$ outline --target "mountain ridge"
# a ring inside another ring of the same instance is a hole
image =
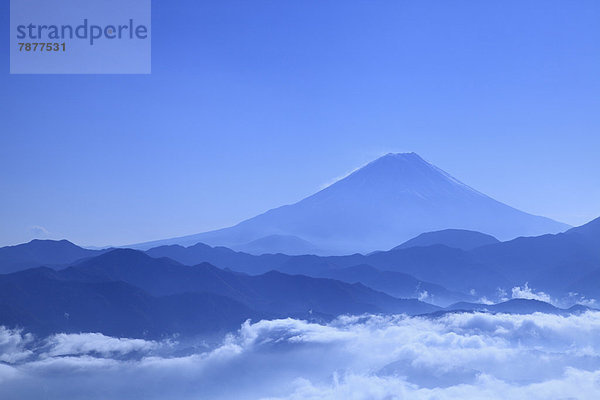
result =
[[[91,250],[80,247],[65,239],[59,240],[48,240],[34,239],[29,242],[0,248],[0,273],[8,273],[42,265],[50,266],[67,264],[88,257],[99,255],[110,249],[98,250]]]
[[[359,284],[272,271],[254,276],[223,270],[207,263],[188,267],[167,258],[153,258],[140,251],[129,249],[116,249],[62,270],[40,267],[13,273],[0,275],[0,325],[25,328],[36,333],[78,332],[82,331],[143,337],[145,331],[153,337],[178,333],[195,334],[238,326],[247,318],[333,318],[342,314],[385,313],[405,313],[413,315],[439,310],[436,306],[413,299],[399,299]]]
[[[500,241],[493,236],[474,231],[454,229],[448,229],[440,231],[430,232],[423,233],[416,237],[405,242],[400,245],[393,248],[392,250],[404,249],[412,247],[424,247],[439,244],[463,250],[469,250],[486,245],[498,243]]]

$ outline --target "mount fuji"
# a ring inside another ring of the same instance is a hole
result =
[[[470,187],[413,153],[394,154],[390,153],[370,163],[322,190],[294,204],[278,207],[231,227],[193,235],[144,243],[132,247],[146,249],[156,246],[175,244],[187,246],[200,242],[244,250],[257,241],[262,243],[260,252],[296,254],[306,254],[306,248],[313,248],[316,254],[337,254],[374,251],[391,248],[422,233],[447,229],[459,229],[476,231],[491,235],[501,240],[508,240],[520,236],[532,236],[550,233],[556,233],[569,229],[568,225],[543,217],[529,214],[502,203]],[[299,243],[301,247],[295,252],[294,245]]]

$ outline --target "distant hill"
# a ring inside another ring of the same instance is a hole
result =
[[[265,318],[271,315],[257,312],[230,298],[209,293],[183,293],[167,296],[156,297],[139,288],[121,281],[92,280],[88,281],[65,279],[65,274],[43,267],[0,276],[0,325],[25,328],[29,332],[44,335],[60,332],[72,333],[87,332],[100,332],[107,335],[122,337],[141,337],[156,338],[178,334],[189,335],[234,329],[248,318]]]
[[[294,276],[272,271],[260,275],[254,276],[223,270],[207,263],[191,266],[184,266],[168,258],[155,259],[139,251],[124,249],[119,249],[83,262],[64,271],[67,276],[76,277],[82,273],[90,277],[96,277],[101,280],[120,280],[141,288],[155,295],[167,295],[195,291],[213,293],[233,298],[246,304],[254,309],[271,312],[291,313],[306,312],[310,309],[333,316],[343,313],[378,312],[401,312],[414,313],[431,306],[422,303],[406,302],[373,290],[359,284],[349,284],[329,279],[321,279],[298,275]]]
[[[418,279],[443,286],[449,290],[468,293],[473,290],[481,295],[495,292],[498,287],[506,287],[508,282],[502,273],[491,267],[474,259],[469,252],[441,245],[434,245],[427,247],[415,247],[376,253],[366,257],[364,262],[381,270],[399,272],[412,275]],[[338,262],[343,262],[342,256]]]
[[[277,270],[290,274],[303,274],[308,276],[332,278],[351,283],[358,282],[393,296],[404,298],[417,298],[425,292],[436,297],[435,304],[446,304],[471,298],[470,296],[418,279],[407,273],[397,272],[403,262],[401,252],[388,257],[385,252],[377,253],[370,256],[356,255],[333,257],[321,257],[312,255],[292,256],[280,254],[255,256],[221,247],[214,248],[204,244],[198,244],[186,248],[178,245],[162,246],[145,251],[151,257],[168,257],[187,265],[209,262],[220,267],[253,274],[259,274],[269,270]],[[436,251],[444,252],[440,261],[447,265],[454,264],[460,265],[456,275],[458,281],[463,277],[464,261],[460,256],[460,251],[443,246]],[[463,283],[472,282],[470,272],[474,265],[466,271],[468,278]],[[449,251],[456,259],[443,260]],[[417,265],[427,264],[429,256],[424,257],[424,262],[417,262]],[[484,268],[474,276],[483,275],[487,272]],[[425,255],[429,250],[416,250]],[[371,262],[378,267],[372,267]],[[428,270],[423,267],[424,273]]]
[[[404,313],[412,315],[461,310],[518,313],[543,312],[561,314],[585,311],[586,307],[578,306],[565,310],[535,300],[515,299],[495,305],[479,304],[476,299],[485,296],[490,299],[502,288],[509,297],[511,288],[527,283],[532,290],[543,291],[555,298],[559,296],[594,306],[600,297],[600,218],[561,234],[519,238],[510,241],[490,244],[467,251],[441,244],[403,248],[364,255],[329,256],[269,254],[256,256],[224,248],[199,244],[186,248],[179,246],[163,246],[143,252],[127,249],[96,251],[82,249],[66,241],[37,241],[1,249],[6,265],[16,269],[22,260],[45,265],[71,265],[59,270],[41,267],[0,275],[0,324],[23,327],[35,333],[97,331],[112,335],[136,337],[162,337],[176,333],[192,335],[230,329],[248,318],[293,317],[326,321],[340,314],[383,313]],[[454,304],[444,309],[419,301],[415,297],[441,305]],[[396,297],[414,297],[407,301]]]
[[[185,265],[194,265],[207,262],[220,268],[256,275],[275,270],[288,274],[302,274],[307,276],[333,278],[350,283],[359,282],[367,286],[394,296],[418,298],[424,291],[414,289],[418,283],[432,285],[427,292],[443,299],[442,304],[459,301],[468,301],[485,296],[489,299],[499,299],[499,288],[510,294],[512,288],[528,283],[534,291],[543,291],[558,299],[565,299],[569,302],[599,300],[600,272],[600,218],[561,234],[518,238],[513,240],[486,245],[467,251],[440,244],[424,247],[419,246],[378,252],[369,255],[355,254],[343,256],[334,256],[267,254],[257,256],[221,247],[213,247],[200,243],[186,248],[178,245],[164,246],[151,249],[145,253],[154,258],[167,257]],[[89,250],[76,248],[72,258],[54,259],[49,261],[62,261],[89,254]],[[35,262],[39,265],[50,265],[45,258],[41,257]],[[14,247],[26,249],[34,242]],[[55,246],[62,247],[65,243],[53,242]]]
[[[582,240],[586,241],[588,245],[593,247],[600,246],[600,217],[580,226],[569,229],[566,233],[566,235],[579,237],[581,241]]]
[[[444,310],[451,311],[478,311],[498,313],[521,314],[531,314],[536,312],[565,315],[584,312],[591,308],[579,305],[574,306],[568,309],[563,309],[556,307],[551,304],[537,300],[527,299],[513,299],[497,304],[483,304],[462,302],[451,305]]]
[[[372,162],[317,193],[294,204],[276,208],[228,228],[182,237],[140,244],[132,247],[143,249],[159,246],[176,244],[189,246],[199,242],[236,248],[272,235],[291,236],[318,246],[323,254],[347,254],[357,252],[365,253],[393,247],[422,233],[450,229],[462,229],[488,233],[502,240],[512,239],[519,236],[530,236],[565,231],[569,226],[547,218],[531,215],[501,203],[475,190],[413,153],[401,154],[389,154]],[[277,249],[269,250],[263,247],[260,252],[275,253]]]
[[[266,254],[257,256],[242,252],[238,252],[228,248],[220,246],[213,247],[202,243],[198,243],[192,246],[186,247],[178,245],[169,245],[156,247],[146,251],[146,254],[156,258],[167,257],[186,265],[193,265],[207,262],[222,268],[226,268],[251,274],[260,274],[271,270],[278,269],[292,257],[284,254]]]
[[[438,244],[425,247],[411,247],[378,252],[367,255],[358,254],[326,257],[311,255],[300,256],[274,255],[253,256],[223,248],[213,248],[207,245],[198,245],[187,248],[179,246],[168,246],[151,249],[147,253],[153,256],[168,256],[184,263],[196,263],[208,261],[221,267],[252,273],[260,273],[270,269],[275,269],[288,273],[305,274],[311,276],[323,276],[333,270],[363,265],[368,265],[380,271],[391,271],[409,275],[421,281],[441,286],[453,292],[468,293],[473,289],[480,296],[495,296],[499,287],[509,291],[514,287],[523,285],[527,282],[537,290],[542,290],[558,296],[567,296],[569,292],[577,292],[576,286],[569,286],[578,280],[582,280],[578,287],[591,295],[596,279],[594,274],[589,276],[589,287],[584,287],[586,275],[600,269],[600,219],[560,234],[518,238],[510,241],[489,244],[467,251]],[[362,279],[361,283],[375,285],[372,281]]]
[[[594,305],[600,308],[600,267],[590,272],[579,277],[574,281],[570,282],[567,287],[568,293],[572,293],[581,296],[583,296],[587,299],[594,299],[595,301]]]
[[[600,217],[584,225],[556,235],[544,235],[537,237],[525,237],[475,249],[470,253],[474,260],[498,271],[508,279],[511,284],[520,284],[527,282],[537,287],[555,291],[564,291],[569,283],[582,278],[600,267]]]
[[[319,276],[335,279],[346,282],[353,283],[359,282],[373,289],[401,298],[418,298],[429,303],[442,306],[461,301],[471,300],[475,300],[474,296],[448,290],[441,286],[420,280],[408,274],[390,271],[382,271],[365,264],[338,269],[328,269],[322,272]]]
[[[248,318],[262,318],[289,317],[330,319],[341,314],[390,313],[422,314],[440,309],[432,305],[414,300],[401,300],[371,289],[361,284],[351,284],[329,279],[314,278],[300,275],[289,275],[274,271],[254,276],[223,270],[206,263],[195,266],[185,266],[166,258],[156,259],[136,250],[119,249],[83,261],[74,266],[58,271],[42,267],[0,276],[0,325],[25,328],[35,333],[47,334],[57,332],[100,332],[111,335],[134,337],[155,337],[177,333],[192,335],[233,328]]]
[[[0,276],[0,325],[23,328],[38,335],[46,335],[59,332],[97,332],[118,337],[165,338],[177,334],[187,336],[212,334],[233,329],[247,319],[275,318],[288,316],[318,321],[327,320],[344,313],[354,314],[369,313],[402,313],[435,317],[446,312],[474,311],[525,314],[540,312],[563,315],[584,312],[590,308],[581,306],[562,309],[537,300],[515,299],[502,303],[489,305],[470,302],[458,302],[443,309],[414,300],[400,300],[372,290],[360,284],[350,284],[330,279],[320,279],[297,275],[289,275],[274,271],[258,276],[251,276],[222,270],[208,264],[188,267],[168,259],[155,259],[134,250],[116,250],[59,271],[44,267],[40,267]],[[350,269],[356,274],[377,273],[364,267]]]
[[[37,266],[46,265],[48,266],[68,264],[87,257],[92,257],[101,254],[107,250],[90,250],[82,248],[66,240],[55,241],[53,240],[35,240],[14,246],[9,246],[0,248],[0,273],[9,273]]]
[[[238,245],[233,247],[234,250],[256,255],[281,253],[289,255],[317,254],[321,253],[317,246],[307,241],[292,235],[270,235],[242,245]]]
[[[412,247],[425,247],[440,244],[449,247],[468,251],[486,245],[499,243],[499,240],[490,235],[474,231],[455,229],[446,229],[446,230],[424,233],[393,248],[392,250],[406,249]]]
[[[329,271],[365,264],[382,271],[390,271],[410,275],[419,280],[443,286],[451,291],[467,293],[473,288],[479,293],[488,293],[495,292],[499,285],[508,285],[507,281],[500,273],[474,260],[467,252],[440,245],[425,247],[419,247],[376,253],[367,256],[359,254],[344,256],[332,256],[324,257],[312,255],[290,256],[281,254],[254,256],[221,247],[213,248],[203,244],[186,248],[179,246],[163,246],[148,250],[147,254],[156,257],[168,257],[189,265],[205,261],[223,268],[255,274],[259,274],[271,270],[277,270],[290,274],[300,274],[317,277],[328,276]],[[367,285],[366,281],[360,282]]]

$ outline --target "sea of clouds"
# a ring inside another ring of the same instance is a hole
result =
[[[600,312],[589,311],[579,315],[563,316],[545,314],[519,315],[472,313],[447,314],[435,317],[381,316],[343,316],[326,325],[291,319],[249,322],[217,341],[198,340],[188,341],[174,339],[157,341],[108,337],[100,334],[60,334],[41,339],[25,332],[0,327],[0,398],[7,400],[20,399],[332,399],[600,399]]]

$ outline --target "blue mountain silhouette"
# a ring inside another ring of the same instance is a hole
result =
[[[177,244],[188,246],[200,242],[234,248],[271,235],[290,235],[313,244],[319,248],[321,254],[344,254],[389,249],[422,233],[448,229],[461,229],[472,230],[492,235],[502,240],[565,231],[569,226],[546,218],[528,214],[499,202],[466,185],[413,153],[402,154],[389,154],[372,162],[315,194],[293,204],[273,209],[229,228],[183,237],[140,244],[132,247],[146,249],[162,245]],[[275,245],[269,252],[274,254],[282,250]]]

